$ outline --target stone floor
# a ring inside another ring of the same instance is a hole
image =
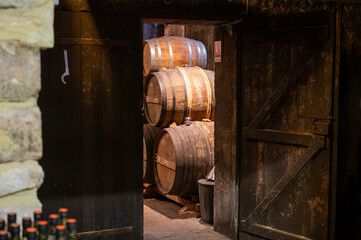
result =
[[[151,198],[149,199],[144,199],[144,240],[215,240],[228,240],[230,239],[218,233],[213,231],[213,226],[203,222],[200,218],[186,219],[179,219],[177,211],[182,207],[163,198]]]

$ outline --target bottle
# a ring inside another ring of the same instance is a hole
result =
[[[56,238],[56,226],[58,225],[59,217],[57,214],[51,214],[49,217],[49,238],[47,239],[51,240],[55,240]]]
[[[76,223],[77,223],[76,219],[69,219],[68,218],[66,227],[67,231],[67,240],[76,240],[76,232],[77,234],[76,227]]]
[[[48,222],[46,221],[39,221],[38,224],[38,240],[47,240],[48,236]]]
[[[9,214],[8,212],[7,219],[8,217],[7,224],[7,231],[10,232],[11,232],[11,225],[12,223],[16,223],[16,213],[14,212],[10,212]]]
[[[32,226],[32,222],[31,217],[23,217],[22,222],[22,236],[24,239],[27,235],[27,228],[30,228]]]
[[[27,240],[36,240],[37,236],[37,229],[35,228],[30,227],[26,229],[26,232]]]
[[[9,226],[11,226],[10,239],[13,240],[20,240],[20,225],[16,223],[13,223]]]
[[[8,240],[8,232],[5,230],[1,230],[0,233],[0,240]]]
[[[63,225],[58,225],[56,228],[56,236],[57,238],[55,239],[60,240],[66,240],[66,227]]]
[[[5,220],[1,218],[0,219],[0,231],[3,230],[5,230]]]
[[[59,211],[59,225],[63,225],[66,226],[67,218],[68,209],[66,208],[60,208]]]
[[[36,210],[38,211],[34,211],[34,228],[38,229],[37,228],[38,226],[38,222],[42,220],[42,211],[40,210]]]

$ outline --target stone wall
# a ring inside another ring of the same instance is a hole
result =
[[[7,213],[13,211],[18,212],[18,223],[23,216],[32,216],[33,211],[43,207],[37,197],[37,190],[43,182],[44,173],[38,161],[42,156],[41,114],[37,102],[38,94],[41,88],[40,73],[40,48],[48,48],[54,45],[53,28],[53,15],[54,11],[53,0],[0,0],[0,218],[6,218]]]

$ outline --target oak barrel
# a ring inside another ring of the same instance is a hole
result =
[[[199,41],[182,37],[170,36],[166,36],[162,37],[143,41],[143,75],[146,76],[155,71],[160,71],[163,67],[167,69],[173,68],[177,66],[197,66],[205,68],[207,63],[207,54],[206,49],[203,43]]]
[[[195,121],[206,119],[214,120],[215,105],[214,82],[214,72],[209,70],[205,70],[198,67],[175,67],[177,68],[152,73],[147,79],[145,83],[144,92],[145,97],[144,102],[144,111],[147,122],[153,126],[163,127],[167,127],[170,123],[174,122],[178,125],[184,123],[186,117],[190,117]]]
[[[153,170],[154,168],[153,164],[154,150],[154,146],[155,140],[157,136],[161,129],[152,126],[148,124],[144,124],[143,127],[143,182],[146,183],[155,183],[154,178]]]
[[[198,186],[197,180],[205,177],[214,165],[214,122],[193,122],[188,126],[184,125],[163,129],[158,135],[155,145],[155,152],[154,177],[158,188],[162,193],[181,196],[189,196],[197,194]]]

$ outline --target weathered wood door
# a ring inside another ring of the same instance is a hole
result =
[[[98,14],[74,12],[57,12],[55,14],[55,48],[42,52],[42,88],[39,101],[43,119],[44,155],[40,162],[45,172],[45,181],[39,192],[45,215],[56,212],[59,207],[69,208],[69,216],[78,219],[78,230],[80,239],[107,239],[142,239],[143,231],[142,159],[142,123],[141,119],[142,73],[141,51],[142,41],[140,17],[115,14]],[[64,78],[65,84],[60,79],[65,70],[64,57],[64,50],[67,51],[70,75]]]
[[[239,239],[285,239],[289,240],[304,239],[328,239],[329,221],[330,169],[332,140],[330,127],[333,117],[333,15],[329,13],[318,13],[308,15],[253,19],[241,26],[241,74],[241,122],[240,191],[240,230]]]

